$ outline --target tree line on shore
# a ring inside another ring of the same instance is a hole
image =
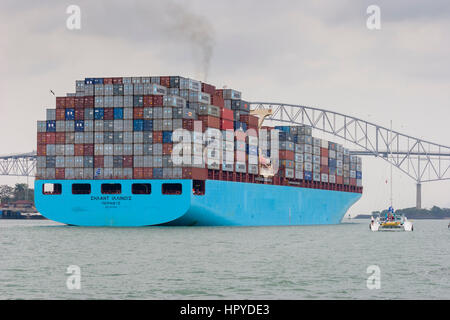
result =
[[[410,208],[399,209],[395,210],[395,215],[405,215],[409,219],[450,219],[450,208],[442,208],[434,206],[430,209],[418,209],[414,207]],[[355,218],[370,218],[370,216],[379,216],[377,215],[385,216],[388,210],[384,210],[382,211],[373,211],[371,215],[359,215]]]
[[[14,187],[7,185],[0,185],[0,203],[9,203],[21,200],[28,200],[34,202],[34,189],[28,188],[27,184],[23,183],[17,183]]]

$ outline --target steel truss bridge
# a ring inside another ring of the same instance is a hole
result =
[[[415,181],[417,185],[416,204],[417,209],[421,207],[421,183],[444,180],[450,180],[450,147],[413,137],[361,119],[340,113],[322,109],[298,105],[262,102],[250,102],[251,110],[257,111],[272,110],[270,114],[264,119],[274,124],[307,125],[315,129],[330,134],[352,143],[356,149],[350,151],[355,155],[380,157],[390,163]],[[21,154],[0,156],[0,175],[19,176],[35,176],[36,152]]]
[[[298,105],[261,102],[251,102],[251,110],[272,110],[270,114],[264,119],[272,122],[272,124],[308,125],[315,129],[338,137],[353,144],[356,148],[350,152],[355,155],[380,157],[390,163],[415,181],[417,185],[416,202],[416,207],[421,208],[421,183],[444,180],[450,180],[450,147],[413,137],[361,119],[340,113],[322,109]]]

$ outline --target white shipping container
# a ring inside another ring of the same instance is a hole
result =
[[[304,162],[304,170],[307,171],[311,172],[313,168],[312,162]]]
[[[54,120],[52,121],[56,120],[56,109],[46,109],[46,120]]]
[[[104,151],[103,150],[105,157],[106,155],[110,156],[114,155],[114,145],[112,144],[105,144],[103,145]]]
[[[56,155],[56,151],[55,144],[47,144],[46,147],[46,155],[49,156],[54,156]]]
[[[328,175],[328,181],[331,183],[336,183],[336,176],[334,175]]]
[[[65,149],[65,145],[61,144],[57,144],[56,146],[55,144],[55,155],[58,156],[64,156],[65,152],[64,153]]]
[[[103,132],[104,130],[104,121],[102,120],[95,120],[94,123],[94,130],[98,132]]]
[[[336,152],[335,150],[331,150],[330,148],[328,157],[331,159],[336,159]]]
[[[223,95],[224,99],[227,99],[238,100],[242,99],[242,95],[241,92],[231,89],[224,89],[223,91]]]
[[[328,182],[328,174],[322,173],[321,176],[321,182]]]
[[[56,132],[62,132],[66,131],[65,128],[65,121],[56,121]]]

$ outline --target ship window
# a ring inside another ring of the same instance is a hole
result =
[[[46,195],[60,195],[62,192],[62,185],[58,183],[55,184],[51,183],[47,183],[43,184],[43,194]]]
[[[72,187],[72,194],[90,194],[91,192],[91,185],[89,184],[73,184]]]
[[[182,194],[182,185],[179,183],[166,183],[162,185],[162,194],[171,195],[178,195]]]
[[[101,193],[104,194],[121,194],[121,184],[102,184],[101,187]]]
[[[193,194],[196,195],[204,195],[205,193],[205,181],[203,180],[194,180],[193,183]]]
[[[134,183],[136,184],[132,184],[132,194],[151,194],[151,184],[139,183]]]

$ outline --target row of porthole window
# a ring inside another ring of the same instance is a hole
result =
[[[162,186],[162,194],[171,195],[182,195],[182,185],[179,183],[163,183]],[[133,183],[131,189],[131,193],[138,195],[146,195],[151,194],[152,191],[151,184],[147,183]],[[101,194],[113,194],[117,195],[122,193],[122,185],[119,183],[106,183],[101,185]],[[58,183],[44,183],[43,186],[43,195],[58,195],[62,193],[62,184]],[[91,184],[87,183],[73,183],[72,186],[72,194],[77,195],[87,195],[91,194]]]

